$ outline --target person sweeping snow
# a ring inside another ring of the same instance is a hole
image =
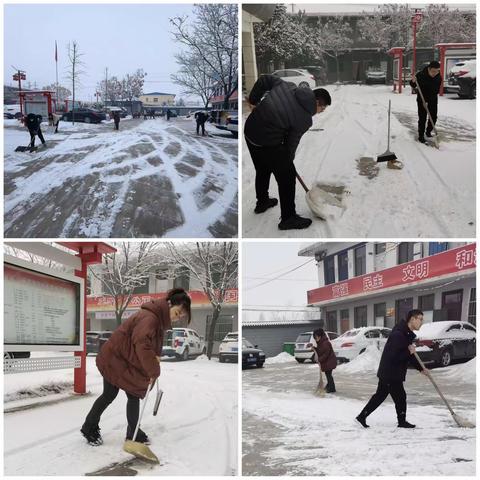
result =
[[[410,82],[411,86],[417,94],[418,122],[418,141],[422,143],[426,143],[425,135],[432,138],[432,132],[437,121],[438,103],[438,96],[442,80],[440,73],[440,63],[437,61],[431,61],[428,66],[422,69]],[[421,94],[422,94],[431,117],[428,121],[428,124],[426,128],[427,118],[427,112]]]
[[[327,384],[325,388],[326,393],[335,393],[336,390],[332,372],[337,366],[337,360],[332,346],[328,337],[322,328],[318,328],[312,333],[316,343],[316,346],[312,346],[312,350],[316,352],[321,376],[321,372],[324,372],[327,379]]]
[[[96,362],[98,368],[103,377],[103,392],[94,403],[83,424],[80,431],[90,445],[97,446],[103,444],[99,424],[101,415],[116,397],[120,389],[125,391],[128,399],[127,404],[127,423],[126,440],[132,440],[139,418],[139,408],[140,398],[144,398],[147,391],[160,375],[160,359],[165,331],[174,325],[189,324],[191,320],[191,299],[184,289],[178,288],[169,291],[164,299],[144,304],[139,311],[132,315],[116,329],[97,355]],[[149,444],[149,438],[145,432],[139,430],[134,441],[144,444]]]
[[[281,213],[281,221],[278,225],[279,230],[300,229],[308,228],[313,221],[308,218],[303,218],[297,215],[295,205],[295,194],[296,172],[294,164],[295,152],[302,137],[312,125],[312,117],[316,114],[323,112],[331,102],[331,98],[327,90],[320,88],[313,89],[296,87],[273,75],[262,75],[255,83],[248,98],[252,111],[245,122],[244,135],[256,171],[255,184],[257,202],[254,212],[259,214],[277,205],[278,199],[268,197],[270,178],[273,172],[278,185]]]
[[[398,421],[398,427],[405,428],[416,428],[413,424],[406,421],[406,413],[407,407],[406,394],[403,384],[405,380],[407,368],[410,363],[423,374],[427,374],[426,370],[421,366],[414,356],[415,348],[413,342],[416,337],[414,331],[420,330],[423,320],[423,312],[419,310],[412,310],[408,312],[406,321],[401,321],[392,330],[385,345],[381,358],[377,375],[379,379],[376,393],[371,398],[356,419],[364,428],[368,428],[366,421],[367,416],[377,409],[390,394],[394,402]]]

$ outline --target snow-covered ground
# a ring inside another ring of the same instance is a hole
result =
[[[459,428],[427,378],[414,370],[409,370],[405,386],[408,404],[407,419],[418,426],[414,430],[400,429],[396,427],[396,416],[393,403],[389,397],[367,420],[370,428],[365,430],[354,420],[374,392],[377,384],[376,370],[379,356],[372,348],[349,364],[340,366],[333,372],[337,393],[318,397],[313,394],[318,382],[318,366],[310,363],[300,364],[288,360],[283,354],[266,363],[264,369],[243,370],[242,381],[243,400],[242,435],[243,475],[321,476],[325,475],[356,476],[396,475],[433,476],[475,475],[476,459],[475,455],[476,429]],[[475,423],[475,358],[467,363],[433,370],[432,374],[457,414]]]
[[[92,395],[78,396],[72,395],[73,370],[68,370],[5,375],[4,454],[4,475],[82,475],[100,470],[111,465],[124,462],[133,458],[122,450],[126,427],[126,395],[121,391],[103,415],[100,423],[104,444],[98,447],[89,446],[79,432],[85,416],[102,390],[102,379],[95,365],[95,357],[89,356],[87,360],[87,388]],[[149,398],[141,428],[151,437],[151,448],[159,458],[161,465],[153,466],[137,460],[130,468],[142,475],[164,476],[169,475],[235,475],[237,471],[237,387],[238,371],[237,364],[220,364],[216,358],[209,361],[203,356],[187,362],[163,361],[160,385],[164,393],[157,417],[152,416],[154,398]],[[45,395],[37,398],[36,394]]]
[[[303,137],[296,152],[295,166],[307,185],[320,184],[330,202],[325,204],[327,220],[314,219],[312,226],[305,230],[280,232],[277,227],[280,213],[279,206],[261,215],[252,213],[255,205],[254,170],[246,145],[243,139],[243,232],[246,237],[439,237],[475,237],[475,199],[476,101],[460,99],[451,94],[439,98],[437,125],[440,137],[440,150],[417,143],[417,107],[415,98],[408,87],[402,94],[392,94],[392,86],[340,85],[328,85],[327,89],[332,97],[332,104],[325,112],[314,117],[313,126]],[[385,163],[378,164],[371,161],[387,149],[388,99],[392,100],[391,138],[390,149],[404,164],[404,170],[388,170]],[[298,214],[312,218],[303,189],[297,184],[296,202]],[[277,184],[272,175],[270,195],[278,198]]]
[[[115,132],[111,121],[96,125],[90,124],[60,122],[59,133],[53,134],[53,127],[43,127],[47,148],[40,147],[36,152],[15,152],[16,146],[29,144],[28,132],[15,120],[5,120],[4,137],[5,163],[5,236],[10,237],[171,237],[236,237],[238,228],[238,141],[228,133],[207,125],[210,137],[195,136],[195,124],[192,119],[176,118],[168,122],[164,119],[148,120],[127,118],[120,121],[120,130]]]

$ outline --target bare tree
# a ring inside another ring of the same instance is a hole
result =
[[[212,318],[207,335],[207,357],[211,359],[213,347],[215,328],[229,289],[237,287],[238,265],[238,246],[236,242],[201,242],[180,244],[169,242],[167,246],[170,258],[169,263],[174,264],[188,272],[199,281],[212,306]]]
[[[121,324],[123,314],[129,305],[133,295],[135,288],[145,285],[151,273],[160,263],[158,254],[159,244],[154,242],[143,242],[139,243],[127,242],[123,242],[118,248],[117,253],[109,254],[104,255],[104,264],[100,267],[91,267],[90,271],[93,276],[102,283],[103,289],[106,293],[114,298],[115,313],[117,325]]]
[[[57,106],[58,109],[58,103],[63,103],[72,93],[69,89],[63,86],[59,85],[58,86],[58,90],[57,89],[57,85],[55,84],[49,84],[51,85],[44,86],[43,89],[44,90],[56,92],[58,91]]]
[[[113,76],[107,80],[103,80],[97,84],[97,89],[101,94],[102,100],[106,106],[108,100],[113,106],[117,101],[122,99],[122,83],[118,80],[116,76]]]
[[[129,101],[132,115],[133,115],[133,100],[138,99],[143,92],[144,79],[145,75],[142,69],[138,69],[135,73],[131,74],[127,74],[121,82],[122,86],[122,96],[124,99]]]
[[[69,43],[67,48],[68,52],[68,59],[70,64],[70,68],[67,74],[68,79],[72,82],[72,99],[73,103],[72,110],[72,124],[74,124],[75,112],[75,91],[76,87],[80,82],[80,76],[85,72],[81,69],[85,64],[81,59],[85,54],[80,53],[78,44],[75,40]]]

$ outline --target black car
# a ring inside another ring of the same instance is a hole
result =
[[[460,98],[464,98],[475,99],[476,97],[476,75],[472,77],[473,76],[464,75],[466,76],[459,76],[457,79],[457,83],[459,87],[457,94]]]
[[[86,346],[87,354],[92,353],[99,354],[100,350],[104,343],[109,339],[112,334],[112,331],[87,331],[86,336]]]
[[[308,71],[314,78],[317,87],[318,86],[322,86],[327,84],[328,80],[326,69],[325,67],[321,66],[302,66],[301,68]]]
[[[63,114],[62,119],[64,121],[72,121],[73,114],[74,112],[74,117],[75,121],[79,122],[90,123],[99,123],[104,120],[106,120],[106,113],[102,112],[96,110],[84,108],[85,109],[78,108]]]
[[[260,368],[263,367],[266,357],[264,352],[255,345],[255,346],[245,339],[243,339],[242,344],[242,370],[251,366]]]

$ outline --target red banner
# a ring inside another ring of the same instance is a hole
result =
[[[344,297],[348,297],[356,295],[413,283],[476,268],[476,244],[470,244],[465,246],[453,249],[414,261],[383,270],[375,272],[323,287],[308,291],[307,296],[308,304],[318,303]]]
[[[109,310],[114,308],[114,297],[108,296],[102,296],[98,297],[87,297],[87,310]],[[133,295],[128,307],[129,309],[134,308],[139,308],[144,304],[154,300],[158,300],[163,298],[166,296],[166,292],[161,293],[143,294]],[[188,293],[191,298],[193,308],[211,304],[207,296],[203,291],[189,291]],[[238,303],[238,289],[230,289],[226,291],[225,299],[225,303],[229,305],[233,305]]]

